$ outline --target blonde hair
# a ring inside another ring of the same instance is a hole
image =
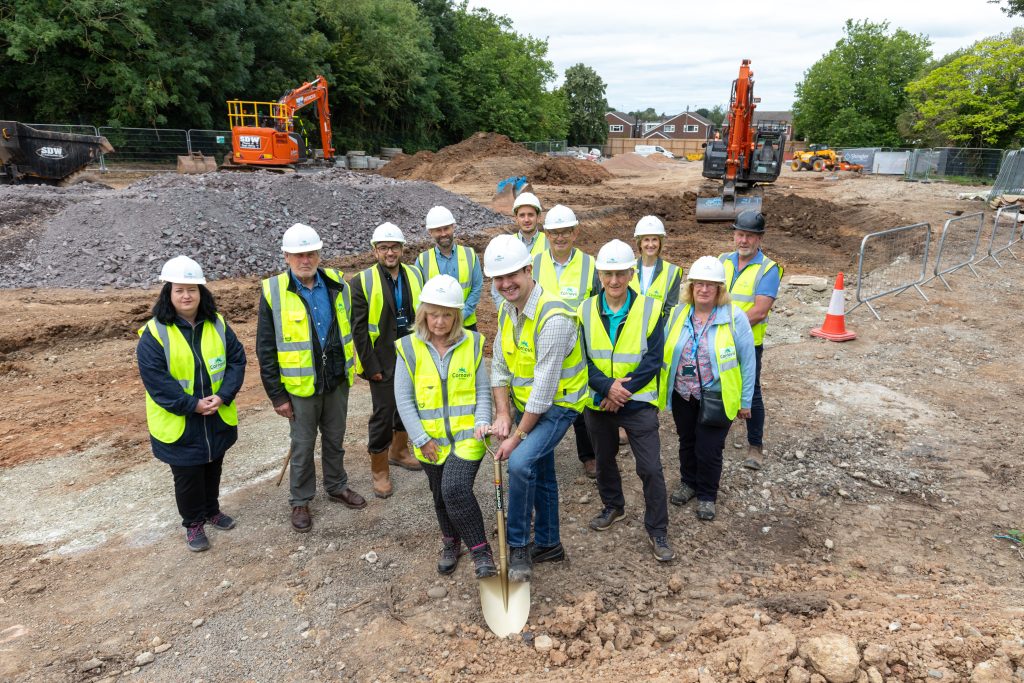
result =
[[[430,340],[431,336],[426,317],[429,312],[454,311],[455,315],[452,328],[444,342],[450,346],[460,341],[466,333],[463,327],[463,316],[461,308],[452,308],[429,303],[421,302],[417,309],[414,324],[415,333],[422,341],[426,342]]]
[[[732,300],[724,283],[715,283],[718,289],[714,305],[718,306],[727,304]],[[693,280],[687,280],[680,295],[682,303],[692,305],[694,304],[693,291]]]
[[[644,254],[641,246],[642,240],[646,237],[657,237],[659,244],[658,251],[656,257],[660,258],[664,248],[664,238],[660,235],[643,235],[635,237],[635,241],[640,258],[642,260]]]

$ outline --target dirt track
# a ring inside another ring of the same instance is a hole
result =
[[[497,642],[485,630],[467,563],[448,581],[435,573],[436,531],[425,481],[412,473],[396,472],[396,497],[355,513],[317,498],[313,533],[300,537],[287,527],[286,493],[272,484],[284,451],[285,424],[269,410],[253,366],[241,395],[241,439],[226,460],[224,508],[240,520],[237,530],[212,536],[213,550],[196,556],[184,550],[167,471],[148,454],[140,384],[133,366],[134,329],[147,318],[153,291],[16,290],[0,291],[0,364],[8,389],[0,410],[0,481],[6,496],[0,520],[0,680],[307,680],[524,680],[818,681],[816,670],[836,681],[1024,681],[1024,558],[991,534],[1023,524],[1018,410],[1022,374],[1017,358],[1024,263],[1011,259],[979,267],[983,280],[955,273],[952,294],[929,284],[928,304],[911,292],[881,300],[881,323],[862,307],[847,318],[860,339],[838,346],[806,336],[822,319],[830,292],[785,286],[770,325],[765,376],[768,466],[756,475],[737,466],[742,425],[730,435],[718,521],[699,525],[691,508],[671,508],[670,536],[679,558],[668,567],[655,564],[644,544],[640,482],[627,473],[628,522],[603,536],[585,528],[600,506],[593,484],[580,476],[570,436],[559,451],[563,536],[572,561],[561,566],[541,565],[534,583],[529,638]],[[787,171],[764,199],[772,227],[764,247],[793,273],[827,276],[852,266],[861,234],[923,219],[939,225],[963,188],[848,176],[836,182]],[[669,164],[587,186],[537,186],[542,200],[572,205],[585,223],[581,247],[592,253],[611,237],[628,237],[636,218],[653,209],[667,217],[670,259],[680,264],[727,249],[728,230],[695,225],[690,200],[703,186],[695,164]],[[256,279],[214,282],[219,304],[253,357]],[[353,486],[366,494],[370,487],[364,440],[369,395],[362,383],[355,390],[346,446]],[[666,414],[661,423],[668,485],[677,484],[674,431]],[[441,184],[481,202],[494,190],[490,180]],[[843,644],[828,634],[850,637],[854,668],[842,667]],[[478,492],[489,517],[489,477],[478,477]],[[366,264],[365,256],[334,262],[350,272]],[[443,600],[426,596],[432,585],[446,588]],[[483,314],[483,331],[493,334],[492,314]],[[380,558],[372,565],[362,558],[372,549]]]

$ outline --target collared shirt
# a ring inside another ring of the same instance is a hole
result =
[[[319,341],[321,350],[325,349],[330,329],[334,316],[329,293],[318,271],[316,272],[314,285],[311,289],[302,284],[293,272],[289,271],[297,287],[297,291],[306,302],[309,308]]]
[[[627,297],[625,301],[618,311],[614,312],[609,308],[606,298],[606,292],[602,292],[599,299],[601,307],[602,314],[608,317],[609,323],[609,338],[614,347],[621,326],[623,322],[628,315],[630,310],[630,303],[634,297],[632,291],[627,286]]]
[[[464,303],[463,314],[464,319],[468,318],[473,315],[480,299],[483,281],[479,260],[477,260],[472,270],[470,282],[470,292]],[[436,245],[434,249],[440,274],[446,274],[458,280],[458,255],[454,244],[451,254],[447,256]]]
[[[778,267],[773,267],[763,275],[761,280],[755,292],[755,296],[767,296],[773,298],[777,298],[780,285],[780,277]],[[729,285],[730,292],[742,272],[739,267],[739,253],[735,251],[726,256],[733,262],[734,267],[732,281]],[[764,261],[764,253],[759,249],[754,257],[743,270],[752,267],[759,267]]]
[[[528,250],[532,250],[533,246],[539,238],[541,231],[540,229],[536,229],[533,234],[532,238],[528,240],[526,239],[521,230],[517,234],[517,238],[525,244]]]
[[[534,382],[525,410],[532,413],[541,414],[551,407],[558,385],[564,360],[573,350],[578,335],[578,324],[564,315],[554,315],[547,321],[537,336],[536,361],[534,369]],[[535,285],[521,315],[513,303],[503,300],[502,306],[513,322],[514,339],[518,342],[526,318],[533,320],[537,312],[536,308],[542,289],[539,285]],[[492,353],[491,387],[507,387],[511,385],[512,376],[502,352],[502,334],[499,326],[495,336]]]

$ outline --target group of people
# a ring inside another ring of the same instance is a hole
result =
[[[315,495],[314,443],[321,434],[322,476],[328,499],[354,509],[366,508],[367,500],[350,487],[344,464],[348,394],[357,374],[369,382],[373,406],[367,433],[374,496],[392,496],[391,466],[425,471],[441,533],[438,572],[449,575],[468,549],[478,579],[497,573],[473,485],[485,452],[508,463],[507,531],[510,581],[529,581],[534,564],[565,559],[560,536],[555,449],[572,426],[583,472],[595,478],[603,507],[588,525],[602,532],[626,516],[617,453],[628,442],[645,498],[644,522],[654,559],[665,562],[675,557],[668,539],[668,502],[682,506],[696,498],[696,518],[713,521],[727,434],[737,416],[747,421],[746,468],[761,468],[764,414],[760,377],[766,321],[781,282],[782,268],[759,249],[766,225],[760,212],[745,211],[733,223],[734,252],[698,258],[687,272],[661,258],[668,234],[657,216],[642,217],[633,231],[636,248],[618,239],[605,244],[594,257],[574,247],[581,225],[570,208],[557,204],[544,214],[537,196],[523,192],[514,202],[515,233],[493,238],[480,261],[474,249],[456,242],[456,219],[446,207],[431,208],[424,225],[435,244],[407,265],[403,230],[388,222],[376,227],[370,243],[377,263],[346,281],[340,272],[320,266],[321,239],[312,227],[295,223],[281,238],[286,270],[262,281],[256,347],[263,385],[278,414],[290,420],[290,525],[299,533],[313,528],[309,505]],[[238,437],[234,399],[244,375],[245,352],[217,310],[198,264],[182,255],[166,263],[160,277],[165,283],[150,320],[141,330],[138,352],[154,455],[171,466],[188,548],[197,551],[210,547],[204,526],[230,530],[235,521],[218,508],[222,456]],[[680,482],[669,497],[662,467],[658,413],[670,407],[679,437]],[[491,279],[498,324],[489,372],[476,322],[484,274]]]

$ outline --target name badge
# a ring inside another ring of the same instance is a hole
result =
[[[695,376],[696,372],[696,366],[692,364],[686,364],[682,366],[682,375],[685,377],[690,377]]]
[[[401,315],[396,317],[396,324],[399,329],[403,329],[408,327],[408,319],[405,315]]]

